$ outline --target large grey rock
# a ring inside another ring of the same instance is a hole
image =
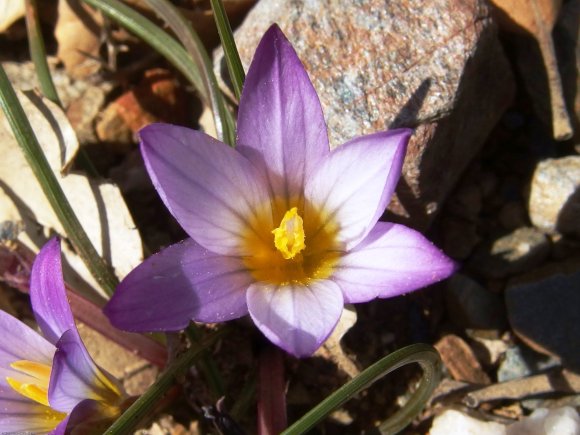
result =
[[[580,373],[580,323],[578,317],[578,309],[580,305],[580,272],[569,275],[559,275],[534,283],[508,288],[505,295],[509,321],[515,333],[534,349],[543,353],[560,357],[564,366]]]
[[[529,213],[532,223],[537,227],[544,230],[553,232],[570,233],[580,236],[580,156],[570,156],[559,159],[548,159],[541,162],[537,166],[532,179],[529,202]]]
[[[380,0],[261,0],[253,9],[235,35],[244,67],[248,67],[259,40],[271,23],[277,22],[293,44],[306,67],[322,102],[332,145],[336,146],[355,136],[400,126],[415,127],[415,133],[411,141],[396,199],[390,207],[399,220],[420,229],[427,227],[468,162],[472,159],[512,98],[513,82],[510,70],[496,37],[496,30],[484,0],[406,0],[387,2]],[[218,52],[216,65],[222,78],[226,70],[222,57]]]

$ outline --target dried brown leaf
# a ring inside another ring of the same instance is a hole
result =
[[[75,78],[83,78],[93,74],[99,70],[101,63],[97,60],[101,43],[100,34],[103,22],[100,14],[78,0],[60,0],[58,7],[58,18],[55,30],[55,37],[58,43],[57,57],[62,61],[68,73]]]
[[[548,84],[549,88],[553,135],[556,140],[565,140],[572,137],[573,131],[571,121],[566,106],[563,94],[562,83],[559,70],[552,35],[552,31],[562,5],[562,0],[492,0],[493,4],[497,7],[500,20],[507,30],[523,32],[528,33],[537,40],[541,53],[548,78]],[[534,71],[522,70],[522,74],[534,74]],[[541,95],[533,95],[534,99],[541,100]]]
[[[25,15],[25,0],[2,0],[0,3],[0,33],[6,31],[12,24]]]
[[[84,174],[74,173],[63,175],[63,169],[69,165],[78,148],[78,141],[64,113],[58,106],[30,92],[24,93],[19,92],[18,96],[45,154],[65,193],[90,239],[99,253],[113,266],[118,276],[123,277],[142,260],[142,241],[118,188],[111,183],[89,179]],[[24,229],[17,237],[30,248],[37,251],[46,240],[49,232],[66,234],[26,161],[3,114],[0,114],[0,162],[0,221],[22,222]],[[99,288],[81,260],[66,244],[62,244],[64,256],[77,275],[72,277],[70,284],[79,290],[86,289],[87,283],[95,289]],[[38,224],[45,228],[45,234],[38,230]]]

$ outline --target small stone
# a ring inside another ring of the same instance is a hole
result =
[[[460,327],[466,329],[503,330],[507,327],[507,321],[503,299],[498,295],[491,292],[472,279],[465,275],[460,274],[456,274],[447,282],[446,295],[446,303],[449,316],[454,323]]]
[[[261,0],[249,13],[235,35],[243,65],[247,68],[260,38],[271,24],[276,22],[288,37],[306,68],[319,95],[328,127],[331,145],[335,147],[356,136],[398,127],[414,127],[396,199],[390,205],[391,212],[409,225],[419,229],[426,229],[470,162],[480,149],[489,132],[496,124],[512,97],[514,88],[511,72],[497,39],[496,29],[486,2],[481,0],[408,0],[403,2],[375,0],[351,1]],[[224,77],[223,51],[216,53],[216,76]]]
[[[508,318],[514,332],[531,347],[536,351],[561,358],[563,365],[571,370],[580,371],[580,349],[576,344],[580,342],[580,323],[578,319],[578,307],[580,307],[580,271],[570,275],[557,275],[538,282],[508,288],[505,293],[506,305],[508,313]]]
[[[496,422],[485,422],[472,417],[455,410],[447,410],[436,417],[429,432],[430,435],[506,435],[506,426]]]
[[[439,351],[443,362],[454,380],[467,382],[480,385],[487,385],[491,383],[490,379],[481,367],[473,351],[465,341],[456,335],[448,334],[442,338],[435,344],[435,348]]]
[[[550,252],[550,245],[548,239],[543,233],[536,229],[531,227],[522,227],[492,242],[490,248],[489,244],[483,246],[476,251],[470,262],[470,267],[487,278],[500,279],[523,272],[539,265],[547,258]]]
[[[580,418],[576,410],[571,407],[563,407],[555,409],[538,408],[532,414],[518,422],[512,424],[507,427],[507,435],[580,435]]]
[[[509,347],[504,354],[504,358],[498,369],[497,376],[498,382],[503,382],[516,379],[519,379],[532,374],[533,371],[529,364],[523,356],[521,347],[517,346]]]
[[[580,235],[580,156],[570,156],[560,159],[550,159],[540,162],[536,168],[532,180],[528,207],[531,221],[537,227],[543,230],[552,232],[556,231],[566,234]]]

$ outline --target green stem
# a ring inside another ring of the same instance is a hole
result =
[[[216,400],[225,395],[225,390],[222,378],[215,363],[208,352],[204,351],[199,361],[198,365],[210,387],[214,395]],[[200,334],[196,325],[192,323],[186,330],[186,332],[191,342],[196,345],[200,345]]]
[[[130,406],[104,433],[106,435],[124,435],[130,433],[137,424],[153,409],[160,399],[176,381],[206,350],[210,346],[227,332],[227,328],[224,328],[211,334],[206,337],[199,346],[192,344],[190,348],[172,362],[151,387]]]
[[[379,426],[379,431],[384,434],[395,434],[405,427],[420,413],[439,381],[441,365],[441,361],[438,352],[432,347],[425,344],[414,344],[394,352],[380,360],[362,372],[356,377],[329,396],[282,433],[282,435],[292,435],[305,433],[322,420],[330,413],[340,406],[384,376],[401,367],[413,363],[418,363],[423,370],[424,375],[418,388],[411,398],[402,408],[386,421]]]
[[[107,295],[112,295],[118,282],[113,272],[97,252],[81,225],[48,163],[23,109],[4,71],[0,64],[0,106],[4,112],[18,142],[32,170],[54,211],[79,255],[85,263],[87,267]]]
[[[245,79],[245,74],[234,39],[233,34],[225,9],[221,0],[211,0],[211,5],[213,12],[215,21],[223,48],[226,61],[236,97],[239,101]]]
[[[26,0],[26,24],[31,58],[35,66],[35,68],[43,95],[50,100],[60,106],[61,106],[57,91],[54,85],[50,72],[47,61],[45,46],[41,30],[38,14],[38,10],[36,0]]]

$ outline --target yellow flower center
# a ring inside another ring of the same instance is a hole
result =
[[[293,207],[285,213],[279,227],[272,230],[274,237],[274,245],[282,255],[284,259],[292,259],[300,252],[305,249],[305,236],[302,217],[297,213],[297,207]]]
[[[66,417],[66,413],[59,412],[51,408],[48,402],[48,388],[50,379],[51,367],[45,364],[26,360],[20,360],[10,364],[11,368],[20,372],[30,377],[33,382],[21,382],[11,377],[6,378],[8,384],[17,392],[23,396],[28,398],[47,407],[44,413],[44,419],[48,429],[53,429]]]
[[[313,280],[325,279],[331,276],[341,254],[341,248],[337,242],[338,224],[312,205],[293,200],[278,199],[273,202],[273,206],[269,204],[256,212],[255,218],[244,237],[241,249],[245,254],[243,262],[255,280],[278,285],[296,284],[307,285]],[[272,229],[271,222],[280,223],[278,227]]]

